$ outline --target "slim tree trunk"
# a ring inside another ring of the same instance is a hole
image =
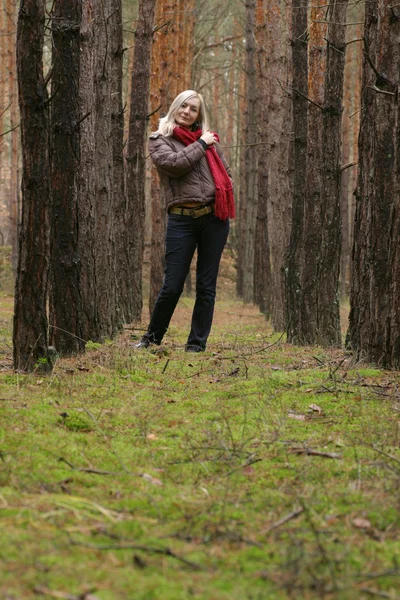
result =
[[[296,324],[296,329],[290,332],[289,340],[302,344],[320,344],[324,346],[339,346],[341,342],[338,287],[341,235],[340,209],[341,169],[341,125],[345,45],[345,26],[346,2],[331,4],[327,11],[327,34],[324,23],[320,29],[321,11],[320,0],[310,13],[314,20],[311,26],[310,40],[312,51],[310,55],[308,129],[306,179],[302,241],[298,249],[302,262],[299,270],[300,278],[298,292],[300,317]]]
[[[254,273],[255,239],[256,221],[258,206],[258,174],[257,121],[257,87],[255,63],[256,59],[255,28],[255,16],[256,0],[246,0],[246,64],[247,86],[247,99],[248,103],[245,142],[246,146],[245,151],[245,204],[244,245],[243,294],[244,302],[254,302]]]
[[[112,13],[111,0],[104,0],[95,3],[95,67],[96,121],[95,137],[96,159],[95,167],[96,173],[95,197],[96,201],[95,255],[96,271],[96,302],[99,320],[90,335],[91,340],[102,340],[113,337],[117,330],[117,325],[115,320],[116,308],[116,291],[113,274],[115,270],[113,247],[114,231],[113,163],[113,147],[111,115],[111,100],[112,86],[111,63],[111,30],[110,17]]]
[[[256,15],[256,41],[257,45],[256,54],[256,68],[258,95],[259,100],[257,104],[258,115],[257,119],[258,125],[258,200],[254,247],[254,301],[268,319],[270,315],[271,305],[271,276],[270,249],[268,227],[269,176],[268,163],[268,110],[269,88],[267,84],[266,70],[267,64],[266,37],[266,11],[264,7],[264,0],[257,0]]]
[[[6,51],[5,36],[0,42],[0,134],[3,134],[5,130],[5,126],[4,126],[8,103],[6,96],[6,84],[7,80],[6,65]],[[3,159],[5,147],[4,142],[4,136],[0,135],[0,181],[4,181],[4,159]],[[0,30],[1,32],[5,31],[6,22],[5,13],[4,1],[0,0]]]
[[[5,39],[7,44],[8,86],[8,95],[10,122],[11,153],[10,158],[11,162],[10,179],[9,211],[10,217],[10,240],[12,248],[12,265],[14,276],[16,276],[18,255],[19,204],[19,171],[18,167],[19,157],[19,132],[17,127],[18,123],[18,107],[17,88],[16,65],[16,39],[15,35],[16,25],[15,21],[16,17],[16,0],[6,0],[7,35]]]
[[[82,349],[86,340],[97,340],[99,336],[97,303],[96,266],[95,262],[96,244],[97,204],[96,193],[96,156],[95,131],[97,127],[95,89],[95,41],[96,29],[95,22],[96,0],[86,0],[82,5],[82,11],[80,27],[80,52],[78,97],[79,105],[79,157],[78,174],[77,172],[79,200],[76,207],[79,226],[76,255],[80,258],[76,266],[81,298],[81,309],[79,327],[77,334],[80,339],[78,349]]]
[[[246,173],[245,166],[246,146],[238,143],[236,163],[239,173],[239,184],[235,190],[236,200],[238,204],[238,219],[235,227],[237,238],[236,248],[237,252],[237,261],[236,292],[239,298],[244,299],[244,276],[246,268],[245,257],[246,235],[245,237],[246,225],[246,188],[245,179]],[[239,96],[237,106],[238,139],[244,142],[246,138],[247,111],[248,107],[245,99],[247,95],[247,78],[243,68],[238,68],[238,82]]]
[[[400,363],[399,292],[399,263],[398,244],[400,203],[398,138],[399,134],[399,110],[397,90],[400,61],[398,44],[399,26],[398,10],[387,0],[378,0],[378,2],[367,1],[365,15],[365,51],[363,75],[362,115],[359,148],[359,171],[352,265],[351,305],[349,335],[350,344],[358,355],[388,367],[398,367]]]
[[[115,328],[119,329],[122,325],[132,320],[132,302],[134,297],[131,284],[131,267],[129,247],[130,233],[128,223],[128,211],[127,198],[125,192],[125,175],[123,150],[124,146],[124,120],[123,97],[123,23],[122,0],[111,0],[110,7],[109,28],[111,63],[110,67],[111,115],[112,156],[112,191],[114,210],[114,228],[112,244],[112,260],[115,265],[112,284],[115,290]]]
[[[317,285],[318,293],[318,323],[317,342],[326,346],[341,346],[339,281],[341,242],[341,135],[344,70],[346,49],[345,30],[347,0],[338,3],[332,3],[328,8],[327,59],[324,87],[325,86],[323,120],[322,151],[322,211],[321,246],[319,252],[319,264]]]
[[[269,123],[266,149],[268,153],[266,159],[268,171],[268,203],[269,221],[268,226],[270,243],[272,279],[269,285],[271,300],[271,320],[275,331],[283,331],[285,327],[285,305],[284,264],[289,243],[291,221],[292,185],[290,180],[289,157],[293,124],[292,119],[292,103],[286,91],[292,88],[291,75],[291,67],[290,47],[288,43],[291,27],[291,4],[283,0],[267,0],[266,5],[266,20],[267,26],[265,46],[267,50],[266,77],[265,86],[268,90],[268,102],[265,108]],[[264,144],[259,147],[264,149]]]
[[[140,0],[139,5],[139,11],[135,39],[135,49],[132,74],[129,132],[127,154],[127,195],[126,226],[129,237],[128,250],[128,259],[131,266],[130,284],[131,302],[129,309],[130,320],[140,320],[142,311],[143,300],[142,295],[142,270],[144,246],[146,165],[145,160],[146,149],[147,117],[149,110],[148,98],[149,94],[150,81],[151,52],[153,37],[153,26],[156,0]]]
[[[43,366],[47,363],[47,324],[46,310],[49,244],[49,220],[48,216],[49,202],[48,106],[46,87],[43,75],[43,47],[45,20],[45,0],[22,0],[20,5],[17,38],[17,59],[22,141],[23,168],[22,177],[22,219],[19,246],[18,273],[16,282],[13,339],[15,368],[25,370],[33,370],[39,361],[44,361]]]
[[[322,151],[324,88],[324,74],[326,70],[326,44],[325,40],[327,28],[325,16],[326,12],[326,0],[311,0],[308,53],[309,52],[308,95],[316,104],[308,103],[308,130],[306,184],[304,212],[304,260],[302,272],[302,328],[300,334],[301,344],[308,344],[318,343],[317,339],[319,334],[318,279],[323,221],[322,196],[323,192],[322,171],[323,152]]]
[[[303,251],[305,188],[305,174],[307,170],[307,101],[304,97],[307,93],[308,67],[307,38],[307,20],[308,0],[294,0],[292,15],[292,52],[293,74],[293,114],[294,148],[293,162],[294,170],[294,187],[292,211],[292,224],[286,269],[287,335],[289,343],[301,343],[300,334],[302,326],[302,295],[301,278],[303,266]]]
[[[358,143],[358,138],[360,126],[360,100],[362,75],[361,70],[363,47],[363,35],[364,3],[353,4],[349,3],[347,7],[347,23],[358,23],[351,27],[347,27],[347,35],[346,40],[348,44],[346,52],[344,83],[342,138],[342,165],[347,166],[344,170],[342,176],[342,243],[340,281],[340,290],[342,298],[349,296],[351,251],[352,243],[352,234],[354,218],[354,195],[357,181]]]
[[[161,188],[156,168],[152,164],[151,191],[151,201],[150,205],[151,217],[151,234],[149,308],[151,314],[163,281],[166,220]],[[160,117],[166,113],[167,108],[165,82],[167,63],[166,55],[167,49],[167,13],[166,0],[157,3],[155,25],[162,26],[154,35],[154,41],[152,50],[151,67],[152,73],[150,95],[152,116],[150,121],[151,131],[157,130]]]
[[[58,0],[54,6],[52,17],[53,61],[51,117],[51,177],[52,199],[52,220],[50,312],[51,338],[58,351],[62,353],[71,353],[81,350],[84,344],[84,333],[81,327],[82,304],[79,275],[80,261],[78,250],[78,241],[80,224],[78,218],[78,178],[80,163],[80,143],[79,76],[81,3],[77,0]]]

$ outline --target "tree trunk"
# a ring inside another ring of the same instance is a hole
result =
[[[237,128],[238,134],[237,138],[243,143],[237,145],[237,156],[235,162],[237,166],[239,174],[239,183],[235,190],[235,197],[238,207],[237,213],[238,217],[237,221],[235,225],[237,258],[236,263],[237,272],[236,279],[236,293],[239,298],[244,299],[244,274],[247,267],[245,263],[246,199],[246,186],[245,182],[246,172],[245,165],[246,147],[244,143],[246,136],[247,112],[248,109],[246,101],[247,93],[247,78],[243,68],[239,68],[238,73],[238,82],[239,96],[237,106],[237,120],[238,126]]]
[[[51,174],[52,208],[51,275],[50,308],[51,338],[59,353],[74,353],[84,348],[84,333],[81,326],[82,302],[79,274],[81,264],[78,249],[78,240],[81,225],[78,218],[78,178],[80,163],[80,144],[79,75],[81,4],[78,0],[58,0],[54,6],[52,17],[53,61],[51,117]]]
[[[127,193],[126,228],[129,236],[128,251],[128,259],[132,273],[128,278],[131,296],[130,300],[129,313],[130,320],[140,320],[142,311],[142,270],[144,246],[146,165],[145,161],[146,149],[147,117],[149,110],[148,99],[150,83],[151,52],[153,37],[153,26],[156,0],[140,0],[139,5],[139,11],[135,39],[135,49],[132,74],[131,95],[131,107],[127,155]]]
[[[12,248],[12,266],[14,277],[17,272],[18,250],[19,208],[19,147],[18,114],[18,108],[16,66],[16,43],[15,34],[16,26],[15,22],[16,16],[16,0],[6,0],[7,35],[5,38],[7,44],[8,88],[8,97],[10,121],[11,157],[10,155],[11,162],[9,200],[10,230],[10,241]]]
[[[341,135],[344,70],[346,49],[345,30],[347,0],[331,4],[328,9],[327,58],[326,64],[323,120],[322,153],[322,212],[321,243],[319,258],[317,287],[318,291],[318,328],[316,341],[325,346],[341,346],[339,277],[341,244]]]
[[[302,241],[297,251],[302,260],[299,271],[298,295],[300,316],[295,329],[291,330],[289,340],[301,344],[319,344],[325,346],[340,346],[341,341],[338,284],[340,261],[341,227],[340,218],[341,162],[340,149],[344,62],[345,52],[345,26],[346,2],[329,6],[327,13],[328,34],[324,25],[320,23],[326,7],[318,0],[318,5],[312,8],[311,15],[314,20],[310,27],[310,43],[312,47],[309,63],[310,67],[308,91],[309,102],[308,121],[307,161],[305,165],[306,183],[304,202],[304,220],[302,228]],[[295,323],[295,317],[292,311],[289,315]]]
[[[79,153],[80,161],[77,175],[78,181],[79,200],[77,207],[79,230],[76,253],[79,258],[79,262],[76,266],[80,289],[81,301],[81,310],[79,328],[79,349],[83,348],[85,340],[98,340],[99,335],[97,302],[96,267],[95,261],[96,245],[97,204],[96,191],[96,156],[95,131],[98,126],[96,114],[95,77],[95,20],[96,0],[86,0],[82,5],[80,32],[79,96]]]
[[[256,220],[258,207],[258,183],[257,112],[257,86],[255,62],[256,57],[255,30],[255,16],[256,0],[246,0],[246,64],[247,86],[247,113],[245,143],[245,195],[244,254],[243,259],[244,263],[243,274],[243,301],[248,302],[254,302],[254,273]]]
[[[399,283],[399,252],[398,247],[400,198],[399,181],[399,157],[398,142],[399,132],[397,83],[400,63],[398,46],[399,26],[398,8],[392,6],[388,0],[378,0],[378,2],[367,1],[365,15],[365,52],[363,72],[362,116],[359,145],[359,170],[352,264],[352,278],[349,341],[357,355],[387,367],[398,367],[400,363]]]
[[[309,103],[308,110],[308,131],[306,185],[304,211],[304,224],[303,245],[304,259],[302,273],[302,326],[299,336],[301,344],[309,344],[318,343],[319,327],[318,319],[319,315],[318,306],[318,283],[323,222],[323,187],[322,180],[323,176],[322,167],[323,156],[322,147],[323,124],[324,84],[324,74],[326,70],[326,44],[325,40],[327,27],[325,18],[326,8],[326,0],[311,0],[308,52],[309,51],[308,95],[317,105]]]
[[[114,327],[119,330],[122,325],[132,321],[132,307],[133,296],[131,282],[131,266],[129,248],[130,231],[128,226],[127,199],[125,192],[124,143],[123,75],[123,21],[122,0],[110,0],[110,15],[108,19],[110,44],[110,89],[112,152],[112,192],[114,211],[114,227],[112,243],[112,261],[114,265],[113,281],[112,285],[115,291],[115,302]]]
[[[45,0],[22,0],[20,5],[17,36],[17,60],[21,124],[23,168],[22,177],[22,219],[19,246],[18,272],[16,281],[13,340],[15,368],[23,370],[33,370],[39,362],[44,368],[47,364],[47,330],[48,324],[46,314],[49,242],[49,195],[48,112],[47,94],[43,74],[43,46],[45,22]]]
[[[289,242],[291,223],[292,189],[291,175],[289,167],[289,155],[293,127],[292,116],[292,103],[287,91],[292,88],[290,47],[288,43],[291,27],[291,4],[283,0],[267,0],[266,5],[266,19],[267,27],[265,45],[268,56],[265,85],[268,90],[268,102],[265,107],[269,122],[267,144],[259,147],[267,151],[266,161],[268,170],[268,210],[269,214],[268,225],[270,244],[272,278],[269,283],[271,302],[271,320],[275,331],[283,331],[285,327],[285,304],[284,265]]]
[[[152,164],[151,189],[151,201],[150,205],[151,217],[151,234],[149,308],[151,314],[163,281],[166,222],[165,209],[159,179],[156,169]],[[152,50],[151,65],[152,76],[150,85],[151,113],[150,125],[152,131],[157,130],[160,117],[166,113],[167,105],[166,99],[165,78],[167,66],[166,54],[167,48],[167,27],[166,0],[163,0],[157,3],[155,25],[161,27],[155,32]]]
[[[7,109],[6,98],[6,71],[5,67],[6,61],[5,44],[3,39],[0,45],[0,134],[4,133],[4,116]],[[4,141],[4,136],[0,135],[0,180],[3,181],[3,163]],[[5,13],[3,0],[0,0],[0,31],[5,31]]]
[[[294,172],[292,216],[292,223],[286,270],[287,338],[290,343],[301,343],[300,334],[303,325],[302,320],[302,295],[301,278],[303,266],[303,255],[302,250],[304,230],[305,177],[307,170],[307,100],[303,97],[307,95],[308,68],[307,35],[308,24],[307,20],[308,0],[294,0],[292,15],[292,53],[293,75],[293,120],[294,142],[293,162]]]
[[[269,176],[268,163],[268,109],[269,89],[266,76],[267,61],[266,40],[266,12],[264,8],[264,0],[257,0],[256,15],[256,33],[257,53],[256,70],[258,94],[259,100],[257,104],[258,140],[257,152],[258,156],[258,200],[254,247],[254,301],[268,319],[270,315],[271,305],[271,278],[270,249],[268,227]]]
[[[116,290],[113,276],[116,266],[113,259],[114,217],[113,174],[113,146],[111,122],[111,96],[112,92],[110,22],[109,18],[112,14],[111,0],[104,0],[95,3],[95,35],[94,39],[95,67],[96,118],[95,139],[96,161],[95,165],[96,177],[95,193],[96,203],[95,252],[96,274],[96,302],[98,313],[98,323],[95,323],[89,339],[94,340],[102,340],[113,337],[117,330],[117,324],[115,319],[116,309]]]
[[[364,3],[355,4],[348,4],[346,22],[358,24],[347,28],[347,34],[346,41],[348,45],[346,52],[344,84],[342,135],[342,156],[341,161],[343,166],[347,165],[342,174],[342,248],[341,255],[340,288],[341,298],[349,296],[350,276],[350,267],[353,225],[354,221],[354,195],[357,181],[358,143],[358,138],[360,126],[360,100],[362,75],[361,70],[363,47],[363,24],[359,24],[364,20]]]

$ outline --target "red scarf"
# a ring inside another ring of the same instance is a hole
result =
[[[235,217],[235,211],[233,190],[231,180],[214,146],[210,146],[206,152],[206,157],[214,182],[216,190],[215,197],[215,214],[219,219],[224,220]],[[198,140],[202,135],[202,130],[191,131],[182,127],[174,127],[173,136],[178,140],[187,146]],[[219,142],[218,134],[214,134],[218,142]]]

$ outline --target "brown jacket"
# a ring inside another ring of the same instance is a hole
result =
[[[201,143],[197,141],[187,146],[174,138],[168,137],[155,133],[150,136],[149,145],[149,152],[159,174],[162,186],[165,192],[166,206],[168,210],[175,205],[191,202],[197,202],[202,205],[215,201],[215,186],[206,157],[206,152]],[[230,177],[230,171],[222,152],[220,145],[216,142],[215,147]]]

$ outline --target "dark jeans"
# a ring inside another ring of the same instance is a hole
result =
[[[204,350],[211,328],[214,310],[217,278],[221,256],[229,233],[229,220],[223,221],[217,218],[212,212],[198,218],[169,214],[166,238],[166,260],[164,280],[163,285],[156,302],[145,338],[156,344],[160,344],[167,329],[183,289],[184,285],[196,247],[198,252],[196,276],[196,299],[193,311],[190,333],[187,342],[187,346],[193,346],[200,350]]]

